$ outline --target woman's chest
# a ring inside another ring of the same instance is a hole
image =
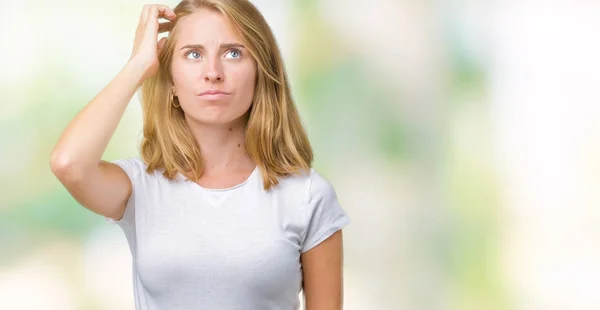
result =
[[[164,195],[148,202],[136,214],[136,253],[135,262],[138,274],[146,286],[160,291],[171,286],[201,286],[206,285],[210,287],[236,285],[253,285],[268,292],[275,292],[282,283],[293,281],[300,281],[300,244],[303,232],[303,219],[294,202],[271,195],[260,195],[240,191],[229,194],[207,195],[183,195],[179,191],[178,196]]]

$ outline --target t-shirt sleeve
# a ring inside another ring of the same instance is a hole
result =
[[[307,224],[305,233],[302,244],[301,251],[303,253],[313,248],[350,223],[350,219],[339,203],[334,189],[331,183],[317,172],[313,170],[309,187],[307,215]]]
[[[143,175],[144,170],[144,166],[139,158],[130,158],[126,159],[118,159],[110,162],[117,165],[123,169],[131,181],[132,185],[132,192],[127,202],[125,212],[122,218],[119,220],[104,216],[105,221],[110,224],[129,225],[133,224],[135,220],[135,195],[136,187],[139,186],[139,179],[141,175]]]

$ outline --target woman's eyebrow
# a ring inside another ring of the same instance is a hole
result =
[[[220,45],[220,49],[239,48],[244,48],[246,47],[242,44],[238,43],[225,43]],[[188,48],[203,50],[205,50],[205,48],[203,45],[199,44],[189,44],[180,48],[180,50],[182,50]]]

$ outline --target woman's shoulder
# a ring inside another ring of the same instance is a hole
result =
[[[146,166],[145,162],[138,156],[132,156],[130,157],[125,157],[113,160],[110,162],[117,164],[124,164],[137,166],[144,167]]]
[[[162,172],[156,170],[149,172],[147,170],[148,166],[143,159],[138,156],[131,157],[127,157],[114,160],[110,162],[122,168],[132,181],[136,181],[142,179],[146,179],[150,177],[157,177],[158,174],[162,174]]]
[[[307,170],[301,170],[295,173],[284,176],[278,178],[278,183],[275,187],[283,188],[303,186],[306,186],[316,171],[312,167]]]
[[[332,183],[322,174],[314,168],[309,168],[311,169],[295,174],[286,176],[279,179],[279,184],[275,187],[282,191],[291,191],[303,193],[308,196],[321,195],[325,195],[330,194],[334,191]]]
[[[147,167],[147,166],[143,160],[138,156],[132,156],[134,157],[129,157],[121,158],[114,160],[111,161],[111,163],[115,164],[122,168],[124,170],[129,174],[129,172],[145,171]]]

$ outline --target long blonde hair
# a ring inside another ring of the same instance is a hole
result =
[[[313,161],[313,152],[292,97],[282,58],[272,31],[262,15],[248,0],[183,0],[174,9],[178,19],[202,8],[209,8],[219,12],[228,19],[236,33],[247,48],[257,64],[257,73],[254,97],[249,113],[245,136],[246,149],[249,156],[259,168],[263,177],[263,188],[267,190],[278,183],[278,178],[309,170]],[[173,99],[171,67],[177,30],[176,20],[159,57],[160,66],[156,75],[146,80],[142,85],[143,131],[143,139],[141,145],[141,157],[148,166],[148,172],[158,169],[164,169],[163,175],[171,180],[180,172],[196,181],[200,178],[203,168],[200,147],[185,122],[183,111],[174,107],[171,103]]]

